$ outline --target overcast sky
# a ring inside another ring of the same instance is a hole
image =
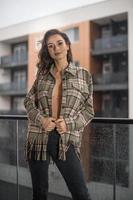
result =
[[[63,11],[78,7],[83,6],[94,3],[100,2],[106,0],[0,0],[0,28],[5,27],[22,22],[34,19],[41,17],[46,16]]]

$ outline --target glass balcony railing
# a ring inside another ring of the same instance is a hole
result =
[[[106,107],[106,109],[100,112],[96,112],[95,115],[97,117],[103,117],[107,116],[105,117],[121,118],[127,118],[128,116],[128,101],[126,101],[125,104],[121,105],[120,107],[116,107],[116,105],[112,105],[112,102],[109,102],[112,107],[112,108],[111,110],[108,105],[108,107]],[[115,106],[115,110],[114,108]],[[115,100],[115,97],[114,98]]]
[[[93,76],[94,88],[94,90],[98,90],[111,89],[127,89],[128,87],[128,74],[125,72],[117,72],[115,73],[110,73],[102,74],[98,74]]]
[[[4,83],[1,83],[0,86],[0,94],[4,94],[4,95],[8,94],[6,95],[19,94],[26,94],[27,89],[27,85],[25,81],[21,81],[19,82]]]
[[[4,110],[0,109],[0,115],[25,115],[26,113],[27,112],[23,109],[20,110],[16,109],[5,110],[3,109]]]
[[[116,52],[123,51],[127,50],[128,44],[128,40],[127,35],[123,35],[125,34],[121,35],[118,35],[110,37],[103,38],[99,38],[94,41],[94,45],[93,47],[92,54],[97,55],[105,53]]]
[[[132,157],[133,149],[133,119],[128,119],[120,118],[122,119],[106,118],[95,118],[85,129],[83,136],[83,141],[81,149],[82,156],[81,156],[87,182],[87,186],[89,190],[92,200],[132,200],[133,194],[133,161]],[[17,200],[28,200],[32,199],[31,179],[27,163],[25,160],[24,150],[27,128],[27,117],[18,115],[14,116],[1,115],[0,118],[0,200],[8,200],[12,199]],[[51,164],[49,174],[49,200],[60,200],[71,199],[71,196],[62,177],[57,169],[55,165]]]
[[[127,83],[128,81],[128,74],[125,72],[118,72],[114,73],[110,73],[102,74],[94,75],[93,78],[94,84],[104,84],[119,83]]]
[[[107,84],[114,83],[123,83],[123,82],[127,83],[128,79],[128,74],[125,72],[117,72],[115,73],[110,73],[102,74],[94,75],[94,84],[105,84],[109,83]]]
[[[0,67],[5,68],[11,68],[19,66],[23,66],[27,65],[28,61],[28,55],[26,51],[25,53],[18,55],[20,54],[14,55],[2,56],[0,59]]]

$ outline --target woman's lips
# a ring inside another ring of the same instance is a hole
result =
[[[60,53],[55,53],[56,56],[60,55],[62,53],[58,52]]]

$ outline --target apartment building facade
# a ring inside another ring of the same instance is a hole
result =
[[[133,4],[131,0],[124,1],[124,0],[109,0],[102,3],[96,4],[92,6],[84,7],[47,17],[16,25],[0,30],[1,35],[0,40],[0,113],[24,114],[23,100],[27,92],[30,88],[35,78],[37,68],[36,67],[38,52],[41,46],[41,40],[46,30],[53,28],[58,28],[67,33],[72,43],[72,49],[75,65],[80,65],[88,69],[92,74],[94,86],[94,100],[95,116],[100,117],[133,118],[133,108],[132,104],[133,100],[133,88],[132,84],[133,80],[133,61],[132,57],[133,49],[133,40],[132,36],[133,28],[132,20],[133,16]],[[112,164],[113,160],[108,151],[108,145],[105,145],[105,153],[100,145],[98,151],[100,152],[93,151],[90,157],[90,148],[95,149],[95,143],[85,148],[89,155],[87,157],[83,157],[83,161],[88,181],[91,180],[99,184],[111,184],[111,178],[110,171],[107,170],[108,166]],[[118,185],[122,186],[126,190],[125,194],[130,193],[128,200],[130,200],[130,195],[132,195],[131,188],[133,184],[133,171],[132,173],[133,161],[131,154],[133,147],[131,141],[133,141],[133,136],[130,127],[125,126],[125,134],[118,135],[120,142],[119,147],[123,146],[125,149],[122,155],[118,156],[117,165],[121,170],[118,176]],[[106,127],[102,127],[103,132],[99,132],[99,127],[95,127],[95,131],[94,136],[100,134],[102,140],[108,144],[112,139],[113,135],[107,137]],[[103,163],[107,165],[107,169],[103,169],[104,167],[99,168]],[[88,129],[87,134],[83,139],[88,141]],[[101,160],[96,156],[101,153]],[[93,168],[93,169],[90,175],[90,169]],[[103,177],[101,171],[105,173]],[[97,184],[97,188],[101,187]],[[107,191],[111,193],[111,189]],[[2,154],[0,159],[3,159]]]
[[[26,84],[27,79],[27,75],[28,57],[27,42],[25,41],[23,42],[18,42],[7,44],[6,45],[6,50],[1,57],[0,62],[0,104],[1,102],[0,113],[3,114],[24,114],[23,102],[26,94],[27,88],[27,82]],[[4,48],[2,46],[1,48],[5,50],[5,45]]]

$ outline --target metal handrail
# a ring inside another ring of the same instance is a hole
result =
[[[121,123],[128,124],[133,124],[133,119],[131,118],[111,118],[107,117],[109,118],[105,117],[95,117],[92,121],[92,123],[110,123],[123,124]],[[0,119],[5,119],[20,120],[27,120],[27,115],[0,115]]]

